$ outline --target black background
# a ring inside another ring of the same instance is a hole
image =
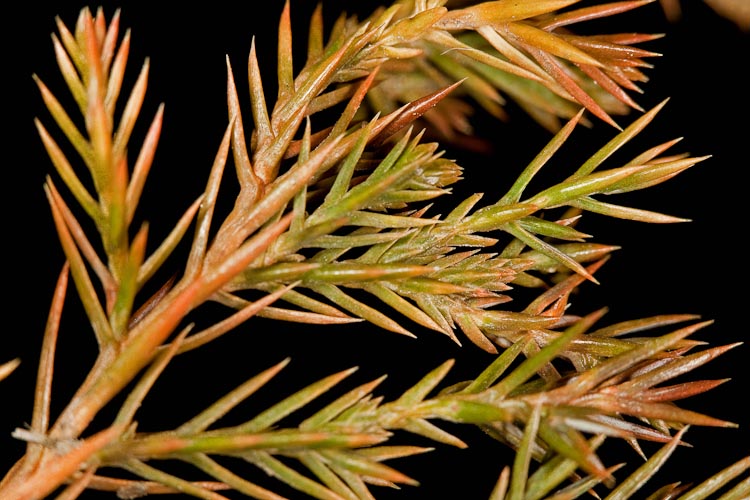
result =
[[[608,305],[607,323],[665,313],[694,313],[716,322],[694,336],[715,346],[744,341],[747,279],[746,208],[750,103],[750,36],[700,2],[684,2],[681,21],[668,24],[657,2],[612,21],[624,31],[661,32],[667,36],[643,46],[663,54],[647,72],[650,78],[635,99],[647,110],[669,96],[669,103],[629,150],[632,157],[643,149],[676,137],[685,137],[675,150],[712,157],[662,186],[629,196],[635,206],[690,219],[691,223],[660,226],[590,217],[580,228],[602,242],[623,246],[597,274],[600,285],[586,284],[571,306],[581,315]],[[143,128],[161,102],[166,103],[164,132],[140,213],[151,222],[151,243],[159,241],[191,200],[201,191],[226,123],[225,93],[226,55],[241,80],[253,35],[263,64],[273,64],[276,28],[282,2],[240,3],[217,0],[208,4],[172,4],[140,1],[102,2],[108,17],[122,6],[122,28],[131,27],[130,81],[144,59],[150,57],[149,94],[142,113]],[[4,91],[2,177],[6,214],[3,218],[4,326],[0,335],[0,362],[20,356],[23,365],[0,385],[0,469],[7,470],[23,449],[9,432],[29,422],[37,357],[53,285],[63,261],[42,190],[43,179],[52,169],[32,123],[35,116],[52,126],[30,75],[37,73],[58,94],[63,94],[50,39],[56,14],[72,29],[82,3],[65,1],[47,4],[17,2],[6,9],[2,43],[2,78]],[[204,354],[178,357],[137,416],[142,431],[170,429],[243,380],[289,356],[292,364],[263,393],[247,402],[245,415],[323,376],[355,365],[361,368],[341,386],[347,389],[384,374],[390,375],[377,392],[392,398],[446,359],[457,360],[446,384],[474,376],[492,359],[467,342],[462,348],[432,332],[418,331],[418,341],[365,326],[331,328],[295,327],[260,320],[206,348]],[[683,406],[740,424],[740,429],[692,428],[685,437],[695,448],[680,448],[645,491],[670,482],[699,480],[750,453],[747,346],[743,345],[695,372],[694,377],[733,379],[710,393],[682,402]],[[427,498],[460,492],[463,498],[487,498],[498,473],[511,455],[501,446],[468,429],[455,430],[471,447],[462,451],[438,447],[437,452],[392,463],[423,483],[394,493],[375,487],[376,496],[384,498]],[[510,180],[538,151],[549,137],[511,104],[509,123],[491,123],[479,115],[480,134],[492,140],[497,152],[487,159],[452,150],[447,156],[460,159],[467,176],[456,194],[478,190],[502,193]],[[52,411],[58,411],[81,380],[96,352],[78,304],[72,298],[63,318]],[[598,122],[592,130],[577,130],[557,167],[570,169],[614,135],[613,130]],[[304,44],[305,27],[314,2],[292,2],[295,43]],[[637,465],[641,459],[626,447],[611,442],[613,455],[607,462]],[[344,3],[323,1],[330,23]],[[373,2],[362,2],[348,11],[366,14]]]

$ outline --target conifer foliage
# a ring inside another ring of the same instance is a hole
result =
[[[51,167],[43,187],[62,260],[43,331],[31,417],[11,432],[26,448],[0,482],[2,500],[144,497],[171,493],[212,500],[231,498],[371,499],[419,496],[420,480],[409,461],[476,446],[497,451],[481,459],[494,470],[484,497],[493,500],[600,498],[703,499],[741,500],[750,497],[750,456],[731,463],[711,463],[704,476],[664,485],[657,474],[696,429],[739,427],[708,408],[698,412],[687,401],[711,392],[730,378],[702,378],[697,370],[739,347],[741,342],[705,342],[699,333],[716,326],[697,314],[665,313],[608,322],[607,309],[587,306],[583,288],[617,286],[598,277],[627,242],[603,243],[586,222],[591,219],[670,227],[690,222],[688,218],[638,205],[640,195],[673,183],[711,156],[685,153],[678,135],[662,139],[652,125],[670,104],[667,96],[649,108],[637,102],[660,53],[648,48],[661,34],[612,30],[611,19],[654,7],[652,0],[598,1],[563,0],[491,1],[397,0],[357,14],[318,3],[299,32],[296,1],[288,0],[274,20],[274,39],[251,38],[245,60],[229,53],[224,62],[224,121],[201,172],[191,161],[161,180],[159,201],[147,201],[150,182],[160,168],[160,143],[167,134],[169,103],[151,105],[152,59],[133,60],[135,36],[122,21],[127,8],[82,7],[75,19],[58,18],[50,46],[59,74],[34,74],[43,112],[33,122]],[[67,364],[84,362],[59,356],[69,338],[65,327],[68,308],[78,308],[87,320],[80,326],[96,350],[75,390],[59,396],[54,382]],[[439,362],[412,378],[409,369],[388,363],[388,348],[367,346],[380,336],[438,347]],[[306,338],[308,374],[284,377],[297,359],[264,351],[264,340],[287,328]],[[474,190],[461,187],[511,148],[523,149],[526,165]],[[521,142],[501,144],[477,125],[513,127],[516,113],[542,139],[534,152]],[[149,421],[149,406],[170,380],[179,403],[157,422]],[[590,130],[606,138],[573,163],[559,158]],[[11,384],[20,361],[9,354],[0,361],[2,385]],[[359,366],[343,366],[353,345],[375,378],[357,378]],[[216,351],[225,340],[240,337],[242,354]],[[465,350],[480,361],[454,376]],[[172,374],[181,367],[195,383],[186,390]],[[338,341],[340,334],[366,335],[367,342]],[[385,391],[386,376],[402,385],[396,393]],[[166,206],[175,216],[163,231],[164,216]],[[318,361],[333,352],[335,369]]]

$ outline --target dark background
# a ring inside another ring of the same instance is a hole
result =
[[[668,183],[630,197],[635,206],[690,219],[691,223],[662,226],[590,217],[581,228],[602,242],[623,246],[597,274],[600,285],[585,284],[572,306],[581,315],[609,305],[605,323],[665,313],[694,313],[716,322],[694,336],[715,346],[745,341],[747,258],[744,178],[748,172],[750,36],[700,2],[684,2],[681,21],[670,25],[656,3],[617,18],[623,31],[662,32],[667,36],[643,46],[664,55],[655,59],[642,95],[633,96],[647,110],[669,96],[670,102],[629,150],[631,155],[675,137],[685,137],[674,150],[713,156]],[[2,38],[3,121],[2,148],[5,208],[3,240],[5,326],[0,335],[0,362],[20,356],[23,365],[0,385],[0,469],[7,470],[23,448],[9,433],[29,421],[37,357],[53,285],[63,261],[41,186],[52,168],[32,123],[35,116],[52,126],[30,75],[37,73],[58,95],[63,93],[50,42],[56,14],[72,29],[83,3],[65,1],[47,4],[17,2],[6,8]],[[166,103],[164,131],[141,211],[151,222],[151,242],[163,237],[186,206],[201,191],[226,123],[225,90],[225,55],[229,56],[236,76],[242,77],[253,35],[263,64],[273,64],[276,26],[282,2],[238,3],[217,0],[208,4],[169,8],[167,2],[101,2],[108,17],[122,6],[122,28],[132,27],[130,79],[146,56],[151,60],[149,92],[140,120],[147,124],[161,101]],[[248,402],[246,415],[318,378],[352,366],[361,367],[339,391],[390,373],[377,392],[391,399],[449,357],[457,361],[446,384],[477,375],[492,359],[467,342],[462,348],[435,333],[422,331],[417,341],[365,326],[335,329],[290,326],[261,321],[206,348],[204,355],[178,357],[137,417],[143,431],[170,429],[239,382],[289,356],[293,362],[269,387],[266,394]],[[646,491],[672,481],[700,480],[750,453],[747,346],[741,346],[696,371],[693,378],[733,378],[710,393],[681,403],[686,407],[740,424],[740,429],[692,428],[685,437],[696,447],[679,449]],[[384,498],[428,498],[460,491],[465,498],[486,498],[510,453],[471,429],[455,430],[471,446],[465,450],[440,448],[434,453],[392,462],[423,485],[393,493],[375,487],[376,496]],[[510,180],[538,151],[549,136],[510,104],[510,123],[490,123],[479,115],[480,134],[492,140],[498,153],[486,159],[451,150],[447,156],[462,159],[468,178],[456,192],[504,190]],[[96,350],[75,299],[65,312],[54,388],[53,411],[59,410],[85,374]],[[575,169],[575,160],[591,154],[615,133],[599,122],[593,129],[576,131],[557,168]],[[302,45],[313,1],[292,2],[295,43]],[[624,455],[606,460],[609,465],[623,460],[635,467],[641,459],[623,446]],[[323,1],[330,23],[344,3]],[[347,9],[365,14],[375,2],[363,2]]]

